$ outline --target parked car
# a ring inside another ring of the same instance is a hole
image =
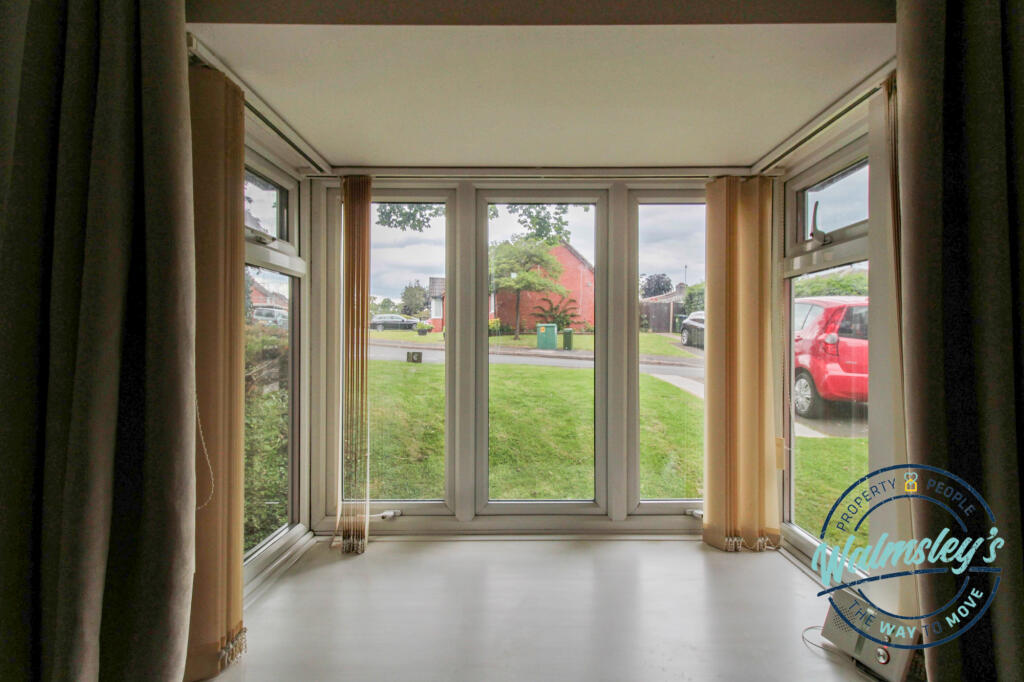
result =
[[[386,329],[400,329],[409,330],[414,329],[419,322],[419,319],[397,314],[378,314],[373,317],[370,322],[370,327],[378,331],[382,331]]]
[[[253,309],[253,321],[266,325],[288,327],[288,311],[282,308],[271,306],[255,306]]]
[[[705,315],[704,311],[696,311],[687,316],[682,323],[680,333],[680,342],[684,345],[689,345],[704,348]]]
[[[793,354],[794,381],[791,399],[797,416],[812,418],[820,416],[827,401],[867,402],[868,396],[868,296],[822,296],[795,299],[793,305]]]

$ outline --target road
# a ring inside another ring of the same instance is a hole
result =
[[[489,354],[490,363],[541,365],[568,368],[593,369],[593,361],[588,359],[546,357],[523,354]],[[402,347],[375,345],[371,343],[369,349],[369,360],[405,361],[407,352],[415,350],[423,353],[422,362],[427,363],[444,363],[445,351],[426,349],[412,346]],[[688,377],[703,381],[704,371],[703,367],[686,365],[666,365],[641,363],[640,368],[641,373],[670,375]]]

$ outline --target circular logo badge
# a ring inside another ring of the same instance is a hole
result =
[[[875,470],[852,484],[838,497],[824,521],[819,535],[820,543],[812,559],[812,568],[819,573],[823,589],[817,594],[827,597],[840,618],[866,639],[890,648],[915,649],[937,646],[954,639],[972,627],[988,609],[998,589],[1001,569],[995,563],[998,550],[1003,544],[993,512],[981,495],[960,477],[942,469],[925,465],[896,465]],[[950,596],[941,607],[926,613],[899,614],[887,611],[870,599],[865,591],[872,584],[921,574],[943,574],[938,584],[949,585]],[[868,534],[873,512],[899,501],[919,500],[936,506],[949,518],[946,527],[932,537],[892,537],[886,532]]]

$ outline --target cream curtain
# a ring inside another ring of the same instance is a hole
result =
[[[242,617],[244,398],[244,213],[244,96],[240,89],[218,71],[194,64],[189,70],[193,150],[196,262],[196,387],[200,430],[196,445],[197,498],[196,525],[196,569],[192,597],[186,681],[211,678],[239,655],[246,645]]]
[[[779,544],[778,468],[772,340],[772,181],[765,177],[722,177],[708,183],[706,193],[707,220],[706,361],[706,443],[703,540],[714,547],[732,551],[744,547],[758,551]]]
[[[369,258],[371,215],[371,179],[366,176],[346,176],[343,181],[343,254],[342,258],[343,284],[343,347],[342,444],[339,472],[336,527],[333,544],[339,540],[343,552],[359,554],[365,551],[369,528],[369,476],[367,374],[369,307]]]

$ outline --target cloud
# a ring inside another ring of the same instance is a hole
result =
[[[669,275],[674,285],[685,280],[689,284],[705,281],[705,204],[640,204],[639,209],[639,273],[644,274],[664,273]]]

